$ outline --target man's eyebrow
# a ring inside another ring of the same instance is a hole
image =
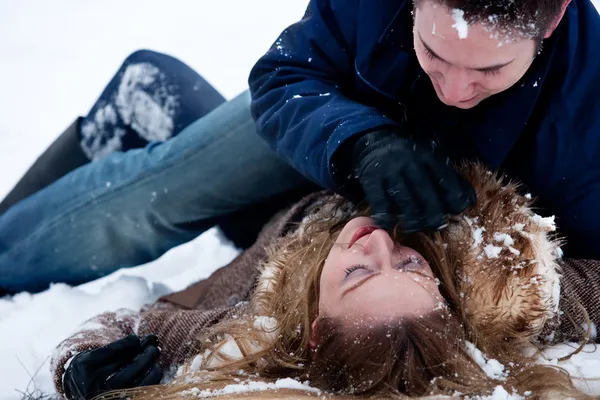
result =
[[[369,280],[375,277],[376,276],[380,275],[380,273],[373,273],[368,276],[362,279],[358,282],[348,288],[344,290],[340,297],[341,300],[345,295],[361,286]]]
[[[511,61],[504,63],[493,65],[487,67],[473,68],[467,68],[469,69],[481,72],[486,72],[500,69],[512,63],[516,59],[512,59]],[[444,59],[434,52],[431,48],[423,39],[419,31],[418,33],[419,39],[427,51],[436,58],[445,63],[452,64]]]

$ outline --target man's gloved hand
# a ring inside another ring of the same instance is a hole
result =
[[[87,351],[77,354],[71,361],[63,377],[63,388],[67,399],[91,399],[100,394],[109,390],[130,388],[149,385],[158,384],[162,378],[162,370],[157,363],[160,352],[158,348],[158,338],[154,335],[147,335],[141,340],[135,335],[131,335],[100,348]]]
[[[418,141],[402,136],[391,129],[364,134],[354,145],[353,161],[354,171],[363,189],[367,201],[371,207],[375,221],[382,228],[390,231],[397,225],[406,233],[438,229],[447,223],[448,216],[457,214],[476,203],[476,194],[471,185],[451,166],[446,157],[441,155],[433,142]]]

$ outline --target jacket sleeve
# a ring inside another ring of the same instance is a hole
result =
[[[233,307],[203,311],[195,310],[183,310],[164,302],[157,302],[146,311],[138,312],[123,309],[116,312],[107,312],[93,318],[82,325],[76,333],[58,345],[52,356],[51,367],[54,383],[58,393],[64,393],[62,386],[63,375],[73,357],[82,352],[99,348],[131,334],[135,334],[141,337],[151,333],[158,337],[161,351],[159,363],[164,369],[172,370],[171,373],[188,358],[196,354],[198,342],[194,339],[200,335],[201,331],[223,319],[231,317],[239,312],[243,304]]]
[[[51,371],[56,389],[58,393],[64,394],[62,383],[65,371],[72,359],[78,354],[85,351],[96,349],[129,335],[134,333],[134,328],[140,319],[140,314],[129,310],[123,309],[116,312],[109,312],[101,314],[89,320],[79,327],[77,332],[59,344],[52,354],[51,363]]]
[[[375,108],[364,105],[348,97],[355,73],[356,25],[360,0],[311,0],[304,18],[284,31],[269,50],[254,66],[249,77],[249,85],[252,96],[251,111],[257,122],[258,132],[276,152],[308,178],[327,188],[344,193],[344,188],[340,186],[348,175],[340,176],[336,166],[332,164],[333,156],[344,142],[354,136],[385,126],[395,126],[395,122]]]

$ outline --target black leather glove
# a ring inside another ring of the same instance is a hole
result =
[[[366,200],[372,208],[373,218],[380,227],[390,231],[396,226],[406,233],[438,229],[446,223],[449,215],[456,215],[476,203],[476,194],[472,187],[450,164],[447,158],[440,153],[438,147],[431,141],[420,141],[402,136],[393,129],[368,133],[357,140],[353,147],[353,158],[354,172],[362,187]]]
[[[160,352],[158,348],[158,338],[154,335],[147,335],[141,341],[137,335],[131,335],[100,348],[85,351],[76,355],[71,361],[63,377],[63,387],[65,395],[69,400],[76,399],[76,400],[91,399],[100,394],[111,390],[158,384],[162,378],[162,370],[157,363]]]

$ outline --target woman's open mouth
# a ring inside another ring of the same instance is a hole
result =
[[[380,229],[375,226],[365,226],[358,228],[352,237],[350,241],[350,243],[348,247],[349,248],[361,238],[372,233],[374,231],[378,229]]]

